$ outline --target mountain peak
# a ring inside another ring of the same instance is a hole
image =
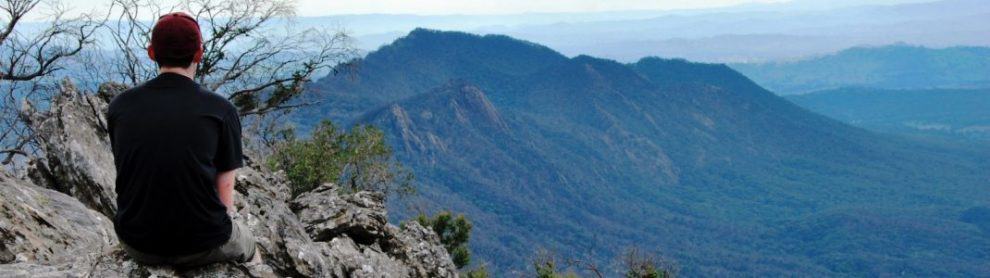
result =
[[[413,110],[414,115],[418,115],[424,120],[432,121],[436,120],[443,121],[447,124],[472,125],[483,125],[495,130],[504,131],[509,128],[495,107],[484,92],[475,85],[463,80],[452,80],[442,86],[434,89],[429,93],[398,102],[389,107],[394,112],[397,108],[404,111]],[[412,108],[406,110],[405,107],[432,108],[416,110]]]
[[[329,76],[318,81],[311,87],[329,107],[348,107],[348,112],[337,109],[328,109],[318,112],[323,116],[329,116],[336,122],[347,124],[369,111],[383,105],[429,92],[453,79],[468,80],[484,91],[490,91],[501,84],[509,84],[550,67],[569,62],[568,58],[544,46],[499,35],[478,35],[460,32],[442,31],[418,28],[407,35],[373,52],[356,62],[358,69],[351,76]]]
[[[516,39],[508,36],[491,34],[484,35],[455,31],[447,31],[423,28],[416,28],[405,36],[398,39],[391,44],[382,47],[379,51],[385,50],[436,50],[442,49],[447,50],[442,52],[422,52],[417,54],[433,55],[462,54],[480,54],[484,53],[499,54],[511,53],[517,55],[525,56],[538,55],[557,56],[561,58],[566,58],[557,52],[545,46],[523,40]],[[407,49],[402,47],[412,47]],[[429,47],[426,49],[420,47]]]
[[[405,152],[419,154],[420,158],[428,160],[434,159],[449,151],[448,145],[461,139],[467,133],[503,133],[509,131],[509,126],[483,91],[476,86],[464,80],[451,80],[443,85],[423,94],[389,104],[359,117],[355,122],[370,123],[383,127],[395,136],[395,143]]]
[[[658,85],[662,87],[678,86],[687,84],[696,85],[716,86],[731,91],[733,95],[744,94],[748,101],[759,99],[767,100],[774,98],[772,94],[753,82],[747,77],[724,64],[701,63],[693,62],[682,59],[668,59],[656,57],[647,57],[629,65],[637,72]]]

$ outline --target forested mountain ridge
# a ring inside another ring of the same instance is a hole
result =
[[[782,95],[797,94],[847,87],[865,87],[891,89],[924,89],[947,88],[961,89],[990,87],[990,47],[953,47],[937,49],[906,45],[890,45],[881,47],[860,47],[844,50],[834,54],[800,61],[753,64],[735,64],[731,66],[770,90]]]
[[[451,79],[464,78],[480,80],[487,83],[505,83],[550,65],[566,61],[566,57],[546,47],[501,36],[492,35],[480,37],[463,33],[444,33],[442,44],[420,43],[424,41],[436,41],[441,34],[419,28],[404,38],[370,53],[363,59],[357,61],[355,67],[341,67],[341,74],[330,75],[313,83],[313,91],[319,92],[319,101],[327,104],[319,108],[334,108],[304,111],[320,117],[330,116],[333,120],[346,123],[364,111],[389,102],[419,94],[446,82]],[[440,55],[427,55],[423,54],[444,54]]]
[[[933,136],[939,138],[982,140],[990,140],[990,94],[990,89],[945,89],[899,90],[864,88],[843,88],[839,89],[820,91],[808,94],[788,96],[787,99],[808,109],[851,124],[874,130],[910,135]]]
[[[987,151],[885,137],[811,113],[771,93],[726,66],[647,57],[632,65],[586,56],[568,58],[544,47],[502,36],[482,36],[419,29],[360,60],[356,73],[318,80],[313,88],[324,104],[296,115],[303,127],[324,116],[345,123],[369,123],[382,127],[401,161],[412,168],[421,183],[421,196],[435,208],[449,208],[467,213],[477,223],[471,246],[479,257],[501,274],[528,268],[527,260],[537,246],[606,264],[627,245],[658,250],[677,261],[686,275],[877,275],[893,273],[923,275],[973,275],[990,271],[986,253],[971,247],[990,245],[990,237],[962,213],[986,205]]]

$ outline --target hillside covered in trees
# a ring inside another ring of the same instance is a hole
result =
[[[990,245],[990,235],[976,223],[985,223],[980,208],[987,206],[988,149],[926,143],[879,135],[809,112],[773,94],[727,66],[648,57],[630,65],[587,56],[567,57],[542,46],[500,35],[484,36],[419,29],[357,61],[356,70],[340,68],[345,74],[327,77],[312,83],[313,98],[321,104],[297,111],[293,120],[304,130],[325,116],[343,125],[370,124],[380,127],[399,160],[416,174],[423,201],[433,209],[448,208],[468,214],[474,223],[471,247],[476,258],[490,265],[497,274],[527,270],[535,247],[607,264],[629,246],[658,251],[677,262],[686,275],[877,275],[894,272],[903,275],[974,275],[990,271],[986,250],[973,247]]]
[[[815,112],[858,126],[873,130],[911,136],[924,136],[940,138],[971,140],[990,140],[990,94],[990,89],[938,89],[916,90],[897,90],[858,88],[844,88],[786,97],[792,102]]]

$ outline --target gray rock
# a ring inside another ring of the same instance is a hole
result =
[[[0,277],[280,277],[266,264],[249,264],[217,263],[198,268],[185,270],[179,270],[169,267],[142,265],[129,260],[123,249],[116,248],[111,251],[97,256],[91,256],[71,262],[55,265],[48,265],[32,263],[19,263],[4,265],[0,265]]]
[[[302,194],[292,201],[291,208],[305,225],[306,230],[315,241],[327,241],[337,236],[345,234],[356,241],[364,243],[370,243],[384,235],[384,230],[387,220],[387,214],[384,204],[384,194],[364,191],[341,196],[337,194],[337,187],[331,184],[326,184],[316,189]]]
[[[386,226],[385,240],[382,244],[386,252],[392,256],[406,262],[411,269],[412,277],[457,277],[456,268],[448,252],[442,244],[438,235],[432,230],[421,225],[414,220],[403,224],[401,228],[391,225]]]
[[[30,262],[60,263],[80,255],[101,253],[117,242],[111,221],[99,213],[87,208],[75,199],[62,193],[36,186],[4,174],[0,179],[0,263]]]
[[[99,97],[77,93],[72,86],[65,85],[62,94],[55,99],[48,117],[31,120],[41,136],[43,158],[34,160],[28,174],[35,185],[0,170],[0,277],[378,277],[457,277],[456,268],[435,233],[414,223],[401,229],[387,223],[384,196],[369,191],[340,196],[331,184],[292,200],[287,180],[281,173],[274,173],[249,161],[248,166],[237,171],[235,206],[254,236],[264,262],[260,264],[220,263],[189,270],[144,266],[130,260],[120,247],[107,216],[115,212],[114,169],[102,113],[117,87],[105,86]]]
[[[330,258],[324,256],[327,252],[324,244],[313,241],[306,232],[303,225],[287,206],[287,199],[290,195],[288,187],[284,179],[278,174],[264,174],[254,168],[248,167],[239,170],[235,187],[237,194],[235,206],[240,214],[244,215],[248,226],[255,237],[262,255],[266,260],[276,271],[285,276],[331,276],[334,271],[334,261]]]
[[[375,248],[365,247],[360,246],[347,236],[342,236],[331,239],[327,244],[330,246],[330,255],[336,259],[345,274],[349,277],[411,277],[410,269],[403,262],[391,257]]]
[[[41,158],[33,160],[30,165],[29,176],[36,184],[62,192],[78,199],[88,207],[98,211],[111,218],[116,210],[116,194],[113,187],[116,174],[106,128],[105,111],[108,104],[100,98],[78,92],[75,87],[65,82],[61,87],[61,93],[52,100],[51,112],[44,119],[33,119],[32,123],[37,133],[41,149],[45,155]]]
[[[401,228],[387,223],[387,212],[384,205],[384,194],[364,191],[339,196],[336,185],[326,184],[316,189],[302,194],[292,201],[292,209],[303,223],[306,230],[314,240],[327,242],[330,247],[330,255],[340,264],[344,273],[351,277],[457,277],[456,269],[447,252],[434,232],[414,222],[407,223]]]

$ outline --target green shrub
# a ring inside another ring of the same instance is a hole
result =
[[[558,264],[558,257],[547,250],[542,249],[537,251],[536,257],[533,260],[533,266],[536,273],[536,277],[541,278],[575,278],[578,276],[572,272],[565,273],[563,268],[559,262]]]
[[[464,272],[462,276],[469,278],[488,278],[489,274],[486,266],[483,265],[471,270]]]
[[[413,185],[413,175],[394,158],[392,149],[387,143],[383,132],[376,127],[365,125],[354,126],[350,131],[341,130],[330,121],[324,120],[315,129],[308,139],[297,139],[292,129],[280,132],[279,141],[273,149],[272,156],[267,161],[272,168],[284,170],[290,182],[294,196],[313,189],[324,183],[337,183],[345,193],[365,190],[382,192],[387,194],[398,193],[401,197],[415,192]]]
[[[452,213],[444,211],[439,213],[433,217],[429,217],[424,214],[420,214],[416,219],[420,224],[431,229],[438,234],[447,251],[449,252],[455,264],[458,268],[462,268],[470,263],[470,252],[468,248],[468,243],[472,226],[470,222],[463,214],[459,214],[455,217]]]
[[[669,263],[661,259],[654,255],[644,253],[638,249],[632,248],[626,252],[624,259],[627,270],[625,276],[627,278],[669,278],[674,277],[674,267]]]

